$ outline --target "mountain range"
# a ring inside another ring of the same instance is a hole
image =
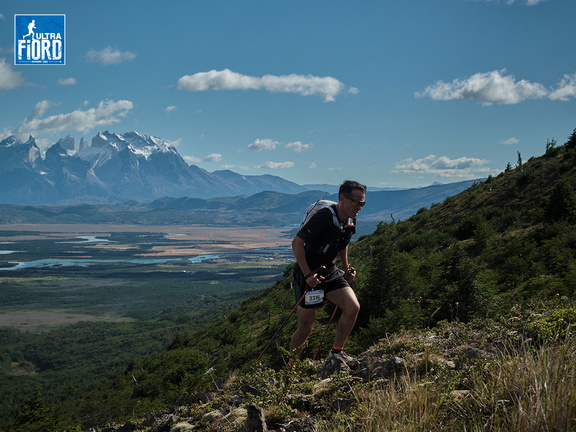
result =
[[[211,173],[194,165],[188,165],[169,141],[137,132],[115,133],[105,131],[97,134],[89,145],[83,137],[78,146],[71,136],[61,139],[42,153],[32,136],[25,143],[13,136],[0,141],[0,181],[3,186],[0,192],[0,203],[37,205],[60,203],[74,204],[83,203],[97,203],[116,204],[128,201],[149,201],[166,196],[179,197],[209,198],[223,196],[251,195],[266,190],[287,193],[300,193],[307,188],[273,175],[245,176],[226,170]]]
[[[95,223],[120,223],[137,218],[139,223],[208,223],[288,225],[298,223],[302,213],[309,203],[321,198],[337,200],[338,185],[300,185],[273,175],[246,176],[227,170],[209,172],[196,166],[187,164],[170,141],[136,132],[116,133],[105,131],[94,136],[90,146],[83,137],[78,145],[73,137],[62,138],[43,153],[32,136],[25,143],[12,136],[0,141],[0,204],[2,208],[2,223],[21,222],[72,223],[76,220]],[[427,187],[401,190],[369,188],[370,205],[363,209],[362,220],[375,222],[408,217],[422,208],[439,202],[466,189],[478,180],[471,180],[444,185],[438,184]],[[44,206],[39,209],[18,206]]]

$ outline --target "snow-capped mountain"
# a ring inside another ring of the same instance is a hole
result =
[[[12,136],[0,142],[0,203],[20,204],[79,203],[117,203],[127,201],[148,201],[166,196],[206,198],[254,194],[266,190],[287,193],[303,192],[305,188],[276,176],[244,176],[228,171],[211,173],[193,165],[188,165],[169,141],[135,132],[115,133],[100,132],[93,138],[90,146],[82,139],[78,148],[73,137],[62,138],[48,149],[43,157],[33,137],[23,143]]]

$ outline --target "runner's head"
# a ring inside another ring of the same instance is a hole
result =
[[[339,215],[349,218],[355,219],[361,209],[366,203],[366,186],[355,181],[347,180],[339,187],[339,207],[344,214]]]

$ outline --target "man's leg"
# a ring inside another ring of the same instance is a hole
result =
[[[352,288],[348,287],[344,287],[327,293],[326,296],[329,300],[338,306],[342,310],[342,314],[338,324],[335,341],[334,342],[334,347],[343,347],[345,342],[354,326],[360,309],[360,306],[356,296]]]
[[[305,343],[312,330],[315,318],[315,309],[306,309],[298,306],[297,310],[298,316],[297,330],[293,334],[291,338],[290,347],[290,352],[298,355],[302,352],[304,343]]]

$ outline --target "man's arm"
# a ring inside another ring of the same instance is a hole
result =
[[[304,246],[306,242],[300,237],[296,235],[292,241],[292,245],[293,253],[300,268],[304,276],[308,276],[306,280],[307,285],[312,288],[316,287],[325,278],[322,276],[320,276],[316,273],[312,273],[313,271],[309,266],[306,259],[306,255]]]
[[[343,269],[347,269],[349,265],[348,260],[348,246],[345,247],[345,248],[339,251],[339,256],[342,266]]]
[[[301,270],[304,275],[308,275],[312,271],[309,266],[306,259],[305,247],[304,249],[305,244],[304,240],[300,236],[295,236],[292,241],[292,248],[294,256]]]

